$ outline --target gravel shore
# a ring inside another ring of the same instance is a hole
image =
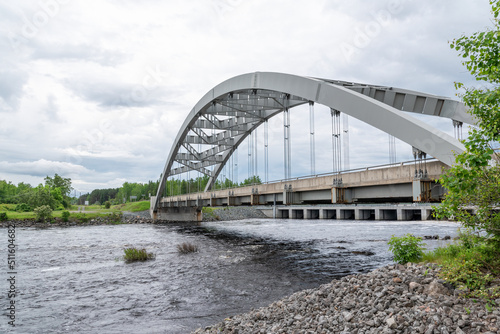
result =
[[[464,298],[459,290],[455,290],[437,278],[438,267],[434,265],[407,264],[382,267],[367,274],[351,275],[313,289],[301,291],[263,308],[254,309],[247,313],[233,316],[215,325],[194,331],[194,333],[338,333],[364,334],[371,333],[422,333],[426,334],[449,333],[500,333],[500,311],[498,307],[491,308],[485,301]],[[495,303],[500,306],[500,299]]]

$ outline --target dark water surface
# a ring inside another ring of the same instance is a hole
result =
[[[348,274],[365,272],[392,262],[387,243],[390,236],[411,233],[417,236],[434,235],[455,237],[459,226],[455,223],[318,220],[278,220],[266,219],[182,225],[127,225],[37,229],[27,228],[16,228],[16,241],[18,248],[16,254],[16,328],[9,327],[6,308],[8,304],[7,229],[0,230],[2,243],[3,269],[0,273],[0,302],[2,309],[0,320],[0,332],[27,333],[188,333],[194,329],[221,321],[226,317],[268,304],[293,292],[319,285]],[[118,259],[129,246],[144,248],[156,254],[155,261],[127,264]],[[200,248],[199,253],[182,255],[177,252],[176,245],[183,242],[192,242]],[[445,243],[435,240],[426,242],[429,249]]]

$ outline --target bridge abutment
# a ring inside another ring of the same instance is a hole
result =
[[[203,217],[202,212],[202,206],[190,206],[188,205],[190,201],[186,201],[178,202],[176,206],[169,206],[170,203],[160,202],[157,207],[157,211],[155,213],[152,208],[155,206],[151,205],[156,201],[156,196],[152,196],[151,199],[150,213],[153,220],[157,220],[177,222],[201,222]],[[185,206],[179,206],[180,202],[186,204]]]

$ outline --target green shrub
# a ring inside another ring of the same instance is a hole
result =
[[[498,247],[487,239],[467,232],[460,234],[459,241],[455,244],[449,244],[448,246],[438,248],[430,252],[425,253],[424,258],[426,261],[439,263],[441,266],[439,276],[456,287],[466,291],[466,296],[490,299],[495,299],[500,298],[500,287],[490,283],[494,282],[500,275],[500,256]]]
[[[110,209],[111,205],[111,202],[109,201],[107,201],[104,203],[105,209]]]
[[[388,248],[393,254],[394,261],[401,264],[405,264],[409,262],[418,262],[422,258],[425,245],[420,238],[417,238],[410,234],[406,234],[405,236],[400,237],[396,237],[393,235],[388,243],[390,247]]]
[[[145,249],[139,249],[133,247],[124,249],[125,256],[124,254],[123,259],[127,262],[145,261],[150,259],[154,259],[155,257],[156,256],[152,253],[148,253]]]
[[[182,254],[193,253],[198,251],[198,247],[195,245],[190,243],[184,242],[184,243],[177,245],[178,252]]]
[[[48,205],[44,205],[34,209],[35,216],[36,220],[44,222],[47,220],[52,218],[52,210],[50,206]]]
[[[117,224],[121,223],[122,217],[123,217],[123,213],[120,211],[115,211],[114,213],[113,211],[109,217],[109,218],[111,222]]]
[[[4,221],[8,220],[8,217],[6,212],[0,212],[0,221]]]
[[[76,213],[73,217],[81,223],[86,223],[91,219],[84,213]]]
[[[69,221],[70,213],[69,211],[63,211],[62,214],[62,219],[64,222],[68,222]]]
[[[21,204],[17,204],[15,208],[15,211],[20,212],[29,212],[31,211],[31,207],[28,204],[24,203],[19,203]]]
[[[422,261],[427,262],[432,262],[440,264],[447,260],[455,258],[458,254],[462,251],[463,247],[462,245],[454,244],[450,244],[444,247],[439,247],[429,252],[425,252],[422,258]]]
[[[478,249],[465,249],[454,258],[444,261],[441,269],[440,276],[443,279],[457,287],[465,287],[468,289],[473,290],[484,289],[488,283],[490,283],[495,278],[489,273],[484,273],[485,265],[488,261],[488,256],[486,255]]]

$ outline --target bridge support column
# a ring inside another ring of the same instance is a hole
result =
[[[212,196],[214,195],[212,194],[209,201],[209,205],[212,207],[216,206],[216,198]]]
[[[227,205],[230,206],[235,206],[236,204],[236,200],[234,199],[236,199],[234,195],[234,191],[229,191],[228,194],[227,201]]]
[[[253,205],[259,205],[259,198],[258,189],[252,189],[252,192],[250,200],[252,206]]]
[[[402,208],[398,208],[397,211],[397,220],[400,221],[404,220],[404,216],[403,213],[404,213]]]
[[[419,180],[414,180],[412,183],[413,201],[416,202],[428,202],[432,200],[431,187],[431,181],[429,180],[423,180],[417,179]]]
[[[333,187],[332,186],[331,191],[332,204],[340,204],[351,203],[352,201],[352,190],[345,187]]]
[[[202,222],[202,212],[201,207],[166,207],[164,208],[158,208],[154,219],[176,222]]]
[[[202,221],[202,206],[193,206],[171,207],[166,203],[162,202],[158,203],[157,211],[153,213],[154,202],[155,204],[157,196],[152,196],[150,200],[151,205],[150,208],[150,213],[153,220],[160,220],[176,222],[181,222],[194,221],[198,222]]]
[[[283,204],[286,205],[294,204],[294,196],[292,188],[292,184],[288,185],[285,184],[283,194]]]
[[[423,208],[422,210],[421,208],[421,220],[428,220],[432,218],[432,209],[427,209]]]
[[[375,214],[376,210],[372,209],[366,209],[356,208],[354,211],[354,219],[357,220],[369,220],[370,218],[375,217]]]

